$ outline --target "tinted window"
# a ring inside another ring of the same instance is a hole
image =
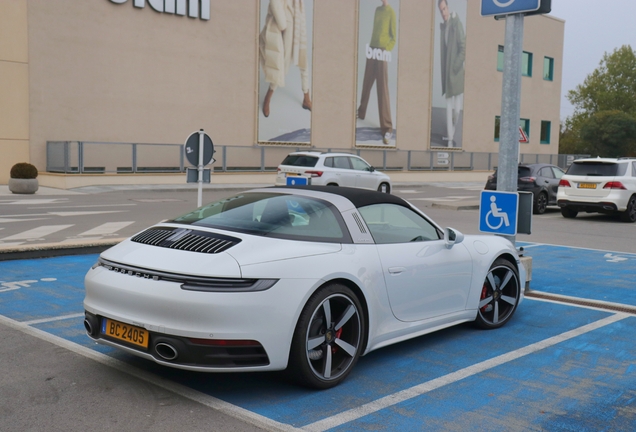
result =
[[[283,160],[282,165],[294,166],[303,167],[314,167],[318,161],[317,157],[305,155],[289,155]]]
[[[332,157],[327,157],[329,158],[325,158],[324,165],[326,167],[334,167],[334,158]]]
[[[264,236],[298,240],[325,242],[351,242],[350,238],[340,215],[338,211],[325,201],[292,195],[283,195],[267,193],[249,193],[238,195],[211,203],[173,220],[172,222],[188,224],[198,226],[204,226]]]
[[[530,167],[521,166],[519,167],[518,168],[518,177],[520,178],[525,177],[529,177],[532,175],[532,171]]]
[[[591,176],[621,176],[625,174],[627,164],[623,164],[603,162],[575,162],[570,167],[567,172],[568,175]]]
[[[549,178],[554,178],[554,175],[552,169],[549,167],[543,167],[539,172],[539,176]]]
[[[441,238],[441,234],[433,224],[409,208],[403,206],[392,204],[376,204],[359,208],[359,211],[370,230],[376,244],[403,243],[417,241],[438,240]]]
[[[559,179],[565,174],[564,171],[557,167],[551,167],[554,173],[554,176],[558,179]]]

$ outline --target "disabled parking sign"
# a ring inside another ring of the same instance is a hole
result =
[[[517,192],[490,191],[481,191],[480,203],[479,230],[482,232],[507,235],[517,235],[517,222],[519,206],[519,198]]]

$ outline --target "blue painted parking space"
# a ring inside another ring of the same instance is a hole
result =
[[[634,287],[634,275],[636,275],[636,254],[618,253],[604,251],[557,246],[525,243],[518,243],[525,246],[525,255],[533,257],[533,278],[531,284],[532,289],[553,294],[625,304],[636,306],[636,291]]]
[[[288,382],[284,373],[202,374],[166,368],[108,347],[96,344],[86,337],[82,322],[83,277],[98,255],[0,262],[0,315],[29,324],[48,333],[101,353],[280,423],[310,430],[528,430],[630,430],[636,419],[636,348],[630,338],[636,329],[636,316],[584,308],[527,298],[509,324],[499,330],[485,331],[462,325],[381,349],[361,358],[349,379],[336,388],[324,391],[307,390]],[[625,282],[636,273],[636,255],[621,254],[534,244],[525,253],[533,257],[533,290],[559,294],[636,305],[636,297]]]

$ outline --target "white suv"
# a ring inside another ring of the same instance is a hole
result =
[[[386,193],[391,193],[391,181],[387,175],[377,170],[363,159],[355,155],[344,153],[296,152],[288,155],[279,166],[275,185],[290,185],[303,183],[295,181],[307,179],[307,184],[316,185],[327,185],[353,187],[376,190]]]
[[[575,160],[560,181],[557,196],[557,203],[561,210],[562,215],[567,218],[574,218],[580,212],[620,213],[621,220],[628,222],[636,222],[636,158],[599,158]]]

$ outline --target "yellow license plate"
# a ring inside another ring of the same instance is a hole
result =
[[[104,318],[102,321],[102,333],[107,336],[132,344],[146,348],[148,347],[149,337],[149,332],[142,328],[123,323],[113,320]]]
[[[596,189],[596,184],[594,183],[579,183],[578,186],[579,188],[588,189]]]

